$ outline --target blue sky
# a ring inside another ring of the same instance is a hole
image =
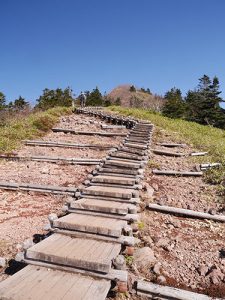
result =
[[[20,95],[33,102],[38,98],[44,88],[53,88],[71,86],[76,94],[83,90],[91,90],[97,85],[102,92],[109,91],[117,85],[129,83],[142,87],[148,88],[161,95],[174,86],[180,88],[183,93],[197,85],[198,79],[204,74],[211,76],[217,75],[220,79],[221,89],[225,99],[225,0],[219,0],[93,0],[12,0],[8,1],[0,0],[0,89],[6,96],[8,100],[13,100]]]

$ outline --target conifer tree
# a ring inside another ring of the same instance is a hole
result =
[[[101,106],[103,103],[103,98],[101,93],[98,88],[97,86],[87,97],[86,104],[88,106]]]
[[[166,101],[163,107],[162,113],[164,114],[162,115],[172,118],[180,118],[184,116],[185,108],[185,103],[182,97],[182,95],[180,89],[178,89],[174,87],[175,88],[173,88],[165,94],[165,97]]]

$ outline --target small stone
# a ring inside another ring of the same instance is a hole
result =
[[[114,265],[116,269],[121,270],[125,270],[126,268],[126,264],[125,259],[123,255],[118,255],[113,261],[113,265]]]
[[[209,270],[207,266],[203,265],[201,265],[201,266],[197,268],[197,270],[199,274],[199,275],[204,276],[205,276],[208,271]]]
[[[22,243],[22,249],[26,250],[33,246],[34,244],[32,239],[27,239],[23,242]]]
[[[157,282],[160,284],[165,284],[166,282],[166,278],[164,276],[160,275],[161,276],[157,277]]]
[[[0,267],[4,268],[5,266],[6,268],[7,263],[7,259],[3,257],[0,257]]]
[[[208,213],[212,215],[216,215],[216,210],[214,208],[210,208],[208,212]]]
[[[41,174],[49,174],[49,169],[48,168],[44,168],[41,170]]]
[[[154,183],[152,183],[152,188],[156,191],[160,190],[159,189],[159,188],[158,184]]]
[[[163,248],[167,246],[168,246],[169,242],[170,244],[170,239],[168,238],[161,238],[157,241],[156,246],[159,247],[163,247]]]
[[[156,263],[153,269],[153,271],[156,275],[160,275],[161,274],[161,270],[162,268],[160,263],[158,263],[160,262]]]

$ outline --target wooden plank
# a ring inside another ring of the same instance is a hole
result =
[[[0,182],[0,189],[17,190],[21,190],[41,192],[51,193],[58,194],[67,194],[74,195],[77,190],[77,188],[71,187],[67,187],[48,185],[42,185],[26,183],[18,183],[4,182]]]
[[[96,135],[110,137],[118,136],[123,137],[127,136],[127,134],[126,133],[122,133],[106,132],[89,131],[78,131],[69,129],[57,128],[52,128],[52,131],[55,132],[59,132],[68,133],[76,135]]]
[[[82,148],[105,149],[116,148],[112,145],[92,144],[79,144],[60,142],[52,142],[54,141],[49,142],[40,140],[41,141],[35,140],[30,140],[32,141],[26,140],[24,141],[23,141],[25,145],[32,146],[36,146],[51,147],[55,147],[72,148]]]
[[[87,210],[91,211],[100,212],[114,214],[127,215],[130,211],[131,213],[135,213],[137,212],[137,208],[136,206],[131,204],[123,203],[118,204],[118,202],[110,201],[98,200],[98,198],[94,199],[82,198],[79,200],[70,202],[70,209]]]
[[[186,147],[186,144],[178,143],[168,143],[165,142],[161,143],[156,143],[156,145],[157,145],[170,148],[177,147],[181,147],[182,148]]]
[[[97,175],[92,178],[91,182],[96,183],[106,183],[126,185],[134,185],[135,183],[135,179],[131,178],[128,178],[117,176],[118,177],[112,176]]]
[[[126,221],[119,220],[106,218],[100,216],[96,216],[90,215],[72,213],[60,218],[53,221],[53,227],[70,230],[75,230],[89,233],[93,233],[103,235],[116,237],[120,237],[122,234],[123,228],[127,225]]]
[[[73,299],[80,300],[91,300],[93,299],[104,300],[111,286],[110,280],[92,278],[90,277],[78,274],[41,267],[32,266],[30,265],[18,272],[1,283],[0,284],[0,298],[6,300],[53,300],[69,300]],[[100,292],[97,296],[97,291]],[[92,293],[94,297],[91,297]]]
[[[112,187],[96,186],[92,185],[94,186],[92,186],[82,189],[82,193],[85,195],[90,195],[101,196],[118,198],[127,199],[131,199],[133,195],[136,191],[131,189],[117,188]]]
[[[151,149],[151,150],[153,153],[166,156],[179,157],[185,156],[185,154],[183,153],[174,152],[162,150],[156,149]]]
[[[207,219],[208,219],[221,222],[225,222],[225,215],[212,215],[208,213],[205,213],[191,210],[173,207],[169,206],[154,204],[149,204],[148,207],[149,209],[167,213],[176,214],[194,218]]]
[[[58,163],[58,162],[67,164],[90,165],[95,165],[101,162],[101,159],[95,159],[77,158],[58,157],[53,157],[35,156],[16,156],[4,155],[0,155],[0,159],[14,160],[23,161],[29,161],[27,160],[34,161],[47,162],[54,163]]]
[[[203,174],[203,172],[195,172],[183,171],[167,170],[152,170],[152,173],[158,175],[164,175],[181,176],[202,176]]]
[[[104,164],[107,166],[116,166],[124,168],[128,168],[139,169],[141,167],[141,163],[137,163],[126,161],[117,160],[112,158],[107,160],[106,160]]]
[[[139,295],[143,295],[143,294],[150,298],[155,297],[159,297],[163,299],[184,300],[208,300],[212,299],[212,298],[202,294],[195,293],[188,291],[175,288],[171,287],[158,285],[151,282],[142,281],[138,280],[140,281],[137,281],[137,294]]]
[[[110,243],[88,239],[76,238],[56,233],[37,244],[33,246],[26,251],[26,260],[36,260],[48,263],[73,267],[98,272],[108,273],[110,271],[112,259],[116,257],[119,254],[121,247],[119,244]],[[107,249],[106,254],[103,254],[106,248]],[[91,250],[88,252],[89,248]],[[65,245],[62,247],[61,245]]]

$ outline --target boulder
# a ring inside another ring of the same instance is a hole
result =
[[[154,265],[155,261],[156,263],[156,257],[155,259],[154,253],[152,249],[148,247],[138,248],[134,253],[134,262],[136,263],[137,267],[142,267],[147,266]]]

